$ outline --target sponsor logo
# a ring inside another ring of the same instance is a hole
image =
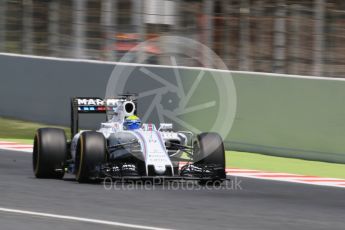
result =
[[[101,107],[89,106],[78,106],[78,111],[104,111],[106,110],[105,107]]]
[[[104,100],[100,99],[90,99],[85,98],[81,99],[77,99],[77,102],[78,106],[106,106],[104,105],[111,106],[117,106],[119,100],[117,99],[108,99]]]
[[[100,111],[105,111],[107,109],[103,106],[99,107],[97,107],[97,110]]]
[[[102,106],[104,105],[104,101],[101,99],[77,99],[78,105],[81,106]]]
[[[118,104],[118,99],[107,99],[106,101],[106,105],[109,106],[117,106],[118,105],[117,102]]]

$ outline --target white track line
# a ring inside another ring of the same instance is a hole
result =
[[[2,207],[0,207],[0,212],[13,213],[26,215],[44,217],[59,219],[70,220],[74,221],[91,223],[104,225],[120,227],[124,227],[137,229],[158,230],[170,230],[166,228],[160,228],[148,226],[141,225],[137,225],[124,223],[111,221],[107,221],[98,219],[94,219],[79,217],[62,215],[58,215],[49,213],[35,212],[22,210],[14,209],[10,209]]]

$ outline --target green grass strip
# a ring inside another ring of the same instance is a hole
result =
[[[33,139],[20,139],[4,138],[0,138],[0,141],[5,141],[18,143],[23,144],[33,144]]]
[[[38,128],[47,127],[53,127],[66,129],[65,130],[67,137],[69,134],[69,130],[65,127],[55,126],[38,123],[24,121],[0,117],[0,138],[9,139],[33,139],[35,133]]]
[[[227,151],[226,157],[227,167],[241,168],[248,169],[253,169],[266,171],[273,172],[280,172],[315,176],[337,178],[341,178],[345,179],[345,164],[328,163],[324,162],[303,160],[298,159],[278,157],[259,154],[252,153],[242,152]]]

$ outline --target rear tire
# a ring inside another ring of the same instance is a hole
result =
[[[194,161],[195,164],[211,165],[215,166],[216,170],[216,175],[213,181],[226,179],[225,164],[225,151],[223,142],[221,137],[216,133],[202,133],[197,136],[197,140],[193,143]]]
[[[36,178],[50,178],[59,179],[63,178],[64,174],[64,164],[66,159],[67,147],[66,135],[62,129],[50,128],[42,128],[37,130],[34,138],[33,159],[33,170]]]
[[[75,168],[76,166],[76,180],[80,183],[90,182],[90,178],[93,174],[95,167],[100,165],[106,161],[106,141],[104,136],[100,133],[92,131],[88,131],[81,133],[78,143],[76,159]]]

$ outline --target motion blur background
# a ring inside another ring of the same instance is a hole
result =
[[[229,69],[319,76],[338,77],[345,77],[345,1],[340,0],[151,0],[0,0],[0,52],[5,52],[60,57],[113,61],[144,62],[139,58],[149,52],[152,57],[144,61],[148,63],[170,65],[170,61],[164,57],[164,49],[159,42],[153,42],[125,59],[121,59],[126,52],[142,41],[164,35],[173,36],[181,36],[197,40],[211,48],[221,57]],[[188,53],[185,57],[179,57],[179,65],[190,66],[201,66]],[[193,56],[204,55],[202,49]]]

